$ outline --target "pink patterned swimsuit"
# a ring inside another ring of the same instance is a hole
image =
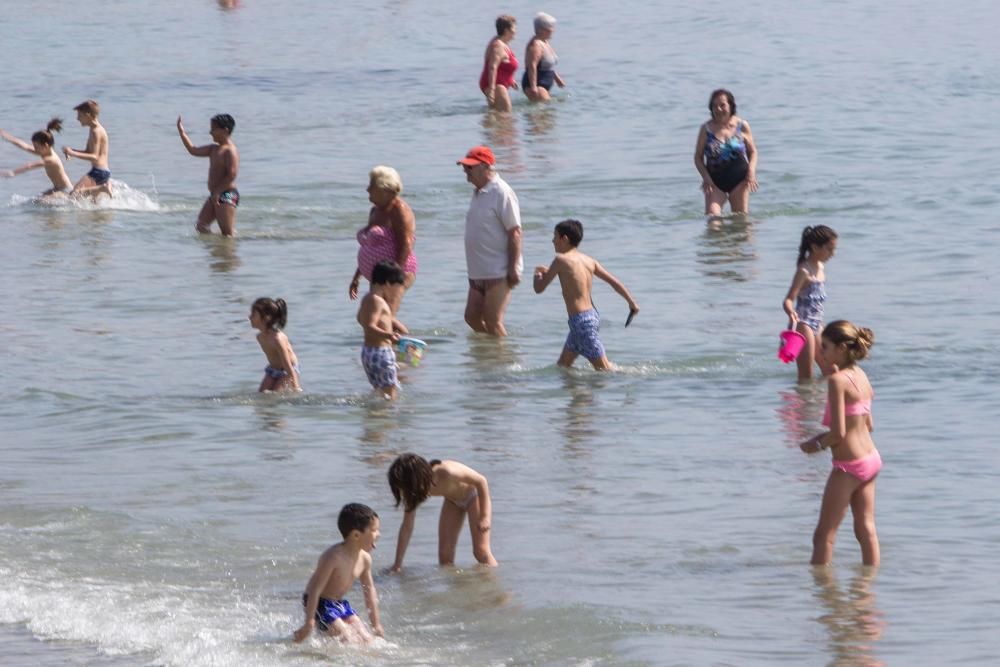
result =
[[[357,234],[357,239],[360,246],[357,257],[357,265],[362,274],[367,280],[371,281],[373,268],[379,261],[396,261],[397,251],[394,234],[391,228],[377,225],[360,229]],[[408,273],[417,273],[417,258],[411,251],[402,269]]]
[[[832,460],[832,467],[855,477],[862,482],[866,482],[872,479],[881,471],[882,461],[878,450],[873,448],[871,452],[861,458],[847,461],[835,459]],[[872,397],[854,402],[845,402],[844,409],[845,416],[861,416],[871,414],[872,408]],[[827,400],[822,424],[829,427],[831,419],[829,400]],[[850,373],[844,373],[857,391],[861,392]]]

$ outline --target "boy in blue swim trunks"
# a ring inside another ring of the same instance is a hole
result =
[[[399,340],[399,334],[394,331],[392,311],[388,303],[395,296],[401,296],[405,281],[405,272],[393,261],[380,261],[374,267],[370,284],[370,291],[362,298],[357,318],[364,331],[364,345],[361,352],[361,360],[369,381],[374,388],[390,399],[396,398],[398,386],[396,357],[392,344]]]
[[[236,212],[239,205],[240,197],[236,184],[240,161],[238,149],[230,137],[236,125],[234,118],[228,114],[218,114],[210,119],[210,133],[213,143],[200,146],[195,146],[186,133],[180,115],[176,124],[179,136],[187,151],[195,157],[209,157],[208,182],[209,196],[204,203],[197,218],[196,229],[199,233],[207,234],[211,232],[212,223],[217,221],[222,235],[231,237],[235,236]]]
[[[379,619],[378,600],[372,574],[372,551],[380,534],[380,521],[378,515],[364,504],[350,503],[341,509],[338,519],[338,527],[344,539],[326,550],[320,557],[316,569],[310,579],[303,597],[305,622],[294,634],[294,641],[301,642],[316,628],[347,643],[369,644],[374,638],[344,597],[353,586],[355,580],[360,579],[373,632],[380,637],[385,635]]]
[[[534,272],[534,291],[541,294],[555,277],[559,278],[569,318],[570,331],[557,364],[563,367],[571,367],[577,356],[581,355],[588,359],[596,370],[610,370],[611,366],[599,337],[600,316],[592,301],[592,282],[595,275],[606,282],[628,302],[631,315],[638,313],[639,307],[623,284],[613,275],[607,271],[594,259],[580,252],[577,248],[583,237],[582,224],[576,220],[568,219],[555,225],[553,245],[557,253],[549,267],[537,266]]]
[[[71,194],[95,197],[103,192],[110,197],[112,193],[110,185],[111,172],[109,168],[109,139],[106,131],[98,120],[100,109],[98,102],[94,100],[87,100],[73,108],[77,113],[77,118],[81,125],[90,128],[86,148],[80,151],[67,147],[63,147],[64,157],[87,160],[91,163],[92,169],[76,183]]]

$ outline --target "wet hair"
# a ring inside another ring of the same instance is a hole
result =
[[[211,118],[211,124],[219,128],[227,130],[231,134],[235,127],[235,120],[230,114],[217,114]]]
[[[59,132],[62,128],[62,121],[58,118],[53,118],[47,125],[46,129],[34,133],[31,138],[31,142],[50,146],[54,145],[54,139],[53,132]]]
[[[729,103],[731,115],[736,116],[737,107],[733,93],[726,89],[720,89],[715,90],[711,93],[708,105],[709,112],[714,115],[713,104],[716,98],[720,95],[724,95]]]
[[[497,35],[499,36],[503,36],[505,32],[513,28],[516,24],[516,18],[510,15],[501,15],[497,17],[495,24]]]
[[[358,503],[349,503],[340,510],[337,523],[341,535],[346,539],[354,529],[363,532],[378,518],[378,514],[372,509],[366,505]]]
[[[379,165],[372,168],[369,174],[370,181],[372,185],[381,190],[395,192],[397,195],[401,193],[403,188],[400,177],[397,171],[391,167],[383,165]]]
[[[822,225],[816,226],[808,226],[803,229],[796,266],[800,265],[811,255],[813,247],[820,247],[839,237],[832,228]]]
[[[405,273],[396,262],[383,260],[377,263],[373,269],[372,274],[371,284],[375,285],[396,284],[405,284]]]
[[[837,345],[845,344],[849,358],[853,363],[864,359],[868,354],[875,341],[875,335],[871,329],[857,326],[846,320],[838,320],[825,325],[821,337]]]
[[[88,99],[74,107],[74,111],[81,111],[96,117],[99,116],[100,110],[98,102],[92,99]]]
[[[406,512],[414,511],[429,496],[433,477],[432,466],[441,462],[437,460],[428,461],[415,453],[404,453],[397,457],[391,465],[387,475],[390,488],[396,501],[395,506],[398,507],[402,503]]]
[[[287,304],[282,298],[274,299],[263,297],[257,299],[252,306],[252,311],[258,312],[262,317],[267,326],[272,329],[279,330],[283,329],[287,323]]]
[[[534,18],[533,25],[536,34],[544,30],[552,30],[555,28],[556,20],[553,16],[543,12],[539,12]]]
[[[565,236],[573,247],[577,247],[583,238],[583,230],[582,223],[574,219],[566,219],[556,224],[555,229],[555,233],[560,236]]]

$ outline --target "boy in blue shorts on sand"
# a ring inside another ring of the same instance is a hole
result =
[[[399,334],[394,331],[392,310],[388,304],[396,290],[400,293],[404,290],[405,274],[397,263],[389,261],[380,261],[374,267],[370,284],[370,290],[361,300],[357,319],[364,331],[364,343],[361,353],[361,360],[369,381],[373,387],[387,398],[394,399],[398,390],[397,366],[395,353],[392,344],[399,340]]]
[[[294,641],[300,642],[307,638],[315,627],[345,643],[367,644],[374,640],[345,597],[356,579],[360,579],[373,632],[380,637],[385,635],[379,619],[378,600],[372,574],[372,551],[380,534],[380,521],[378,515],[365,504],[350,503],[341,509],[338,519],[338,527],[344,539],[326,550],[320,557],[315,571],[308,582],[303,598],[305,622],[294,634]]]
[[[577,356],[581,355],[588,359],[596,370],[610,370],[611,366],[599,337],[600,317],[592,301],[592,280],[595,275],[606,282],[627,301],[630,309],[629,321],[639,311],[639,307],[623,284],[594,259],[580,252],[577,248],[583,237],[582,225],[578,220],[568,219],[556,224],[552,242],[557,254],[548,268],[538,265],[534,271],[534,291],[541,294],[555,277],[559,277],[565,303],[568,311],[570,331],[557,364],[563,367],[571,367]]]

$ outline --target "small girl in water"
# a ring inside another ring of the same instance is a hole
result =
[[[866,357],[875,340],[871,329],[860,328],[845,320],[838,320],[823,329],[820,352],[831,370],[828,382],[828,396],[823,424],[831,429],[799,444],[804,452],[811,453],[830,448],[833,456],[832,469],[823,494],[820,516],[813,538],[812,565],[823,565],[831,562],[836,533],[849,505],[853,514],[855,535],[861,546],[863,565],[879,565],[880,553],[874,518],[876,477],[882,466],[882,461],[870,434],[873,429],[871,409],[874,393],[867,375],[856,363]]]
[[[259,388],[259,392],[292,390],[300,392],[298,360],[283,329],[287,321],[287,303],[282,299],[259,298],[253,303],[249,319],[252,326],[260,331],[256,338],[269,361]]]
[[[52,188],[41,193],[41,197],[67,194],[72,191],[73,185],[65,171],[63,163],[54,149],[54,132],[60,131],[62,127],[61,120],[54,117],[48,124],[46,129],[33,133],[30,144],[13,136],[0,129],[0,138],[28,152],[41,157],[39,161],[29,163],[13,170],[0,172],[0,176],[9,178],[39,167],[43,167],[52,184]]]
[[[789,319],[788,329],[794,329],[805,337],[805,346],[797,358],[798,381],[811,379],[813,360],[817,362],[823,374],[827,374],[827,369],[819,353],[819,344],[825,301],[827,297],[825,289],[825,264],[835,253],[838,238],[835,230],[823,225],[806,227],[802,233],[795,275],[782,305]]]
[[[412,533],[417,507],[430,496],[444,497],[439,522],[439,564],[453,565],[458,538],[467,513],[468,517],[474,555],[479,563],[489,566],[498,565],[490,549],[491,501],[487,479],[480,473],[456,461],[427,460],[413,453],[401,454],[392,464],[388,472],[389,485],[398,506],[403,502],[405,512],[398,536],[395,560],[391,570],[399,573]]]

